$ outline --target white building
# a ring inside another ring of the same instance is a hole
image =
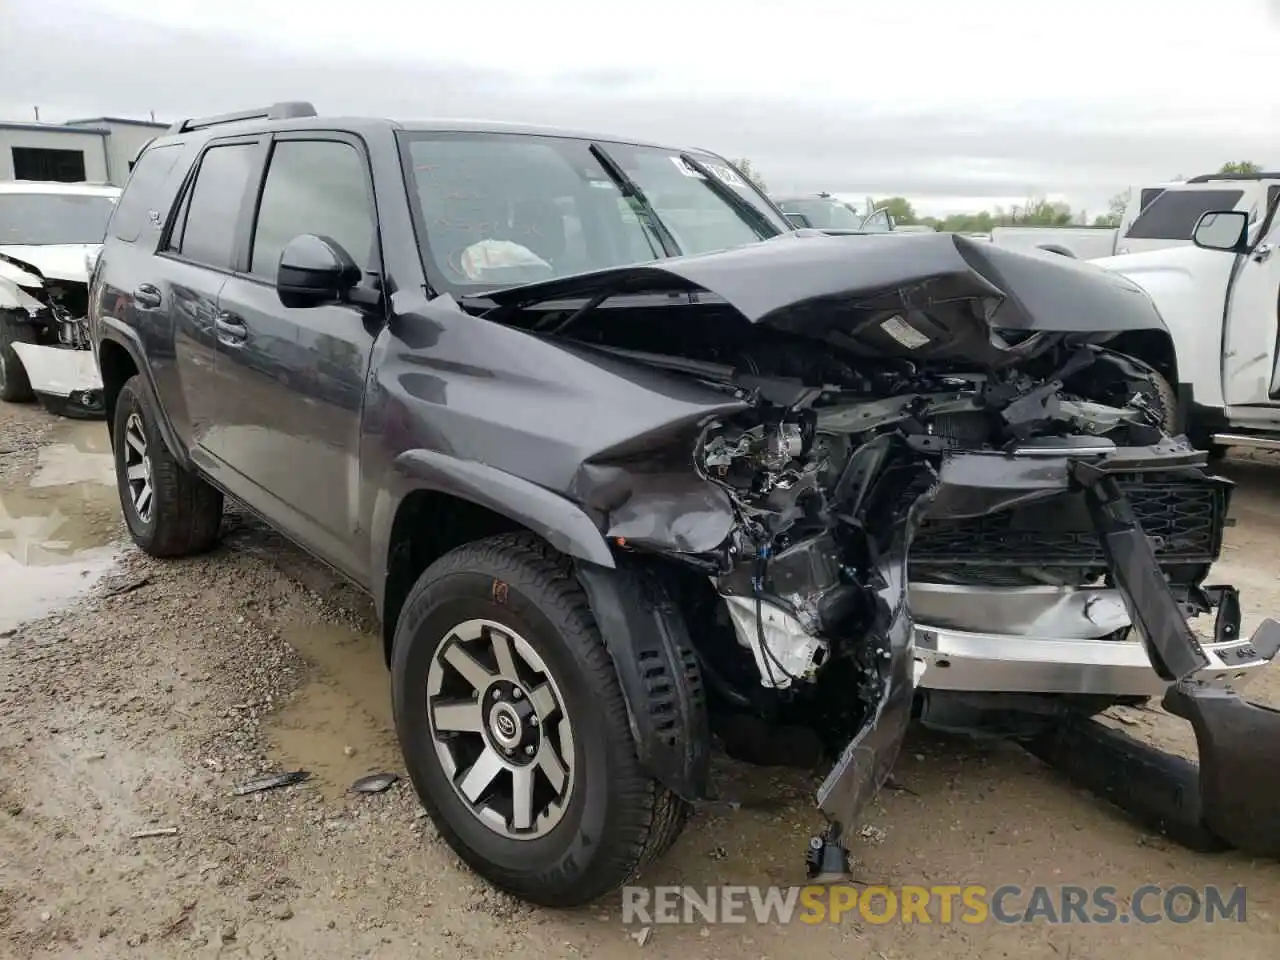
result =
[[[164,132],[168,124],[109,117],[100,117],[69,121],[62,124],[0,121],[0,181],[17,180],[54,180],[68,182],[98,182],[124,186],[132,161],[146,141]]]

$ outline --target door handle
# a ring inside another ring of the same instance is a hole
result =
[[[1256,263],[1263,263],[1273,255],[1274,247],[1269,244],[1260,244],[1254,251],[1252,258]]]
[[[218,313],[215,318],[215,327],[220,340],[226,343],[238,344],[246,341],[249,333],[248,328],[239,317],[228,313]]]
[[[133,295],[135,303],[143,308],[150,309],[158,308],[162,302],[162,296],[160,291],[155,285],[148,283],[142,283],[135,288]]]

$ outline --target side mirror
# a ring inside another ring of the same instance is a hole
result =
[[[798,229],[806,229],[812,227],[812,223],[806,215],[799,213],[785,213],[786,218],[790,222],[792,226]]]
[[[361,279],[361,270],[341,246],[328,238],[303,233],[290,241],[281,253],[276,274],[276,289],[281,302],[287,307],[311,307],[340,301]]]
[[[1248,245],[1249,217],[1245,211],[1211,211],[1202,215],[1196,225],[1192,234],[1193,244],[1204,249],[1236,253],[1246,252]]]

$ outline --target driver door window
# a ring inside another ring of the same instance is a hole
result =
[[[373,211],[364,159],[357,149],[346,142],[315,140],[281,140],[273,146],[254,231],[250,273],[273,283],[282,250],[291,240],[302,234],[312,234],[336,241],[364,272],[376,268],[377,254]]]

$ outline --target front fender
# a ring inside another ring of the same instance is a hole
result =
[[[1221,373],[1222,342],[1227,290],[1236,259],[1228,254],[1189,246],[1106,258],[1092,261],[1096,265],[1124,276],[1139,286],[1153,302],[1172,338],[1179,380],[1191,385],[1198,403],[1219,409],[1223,404]]]

